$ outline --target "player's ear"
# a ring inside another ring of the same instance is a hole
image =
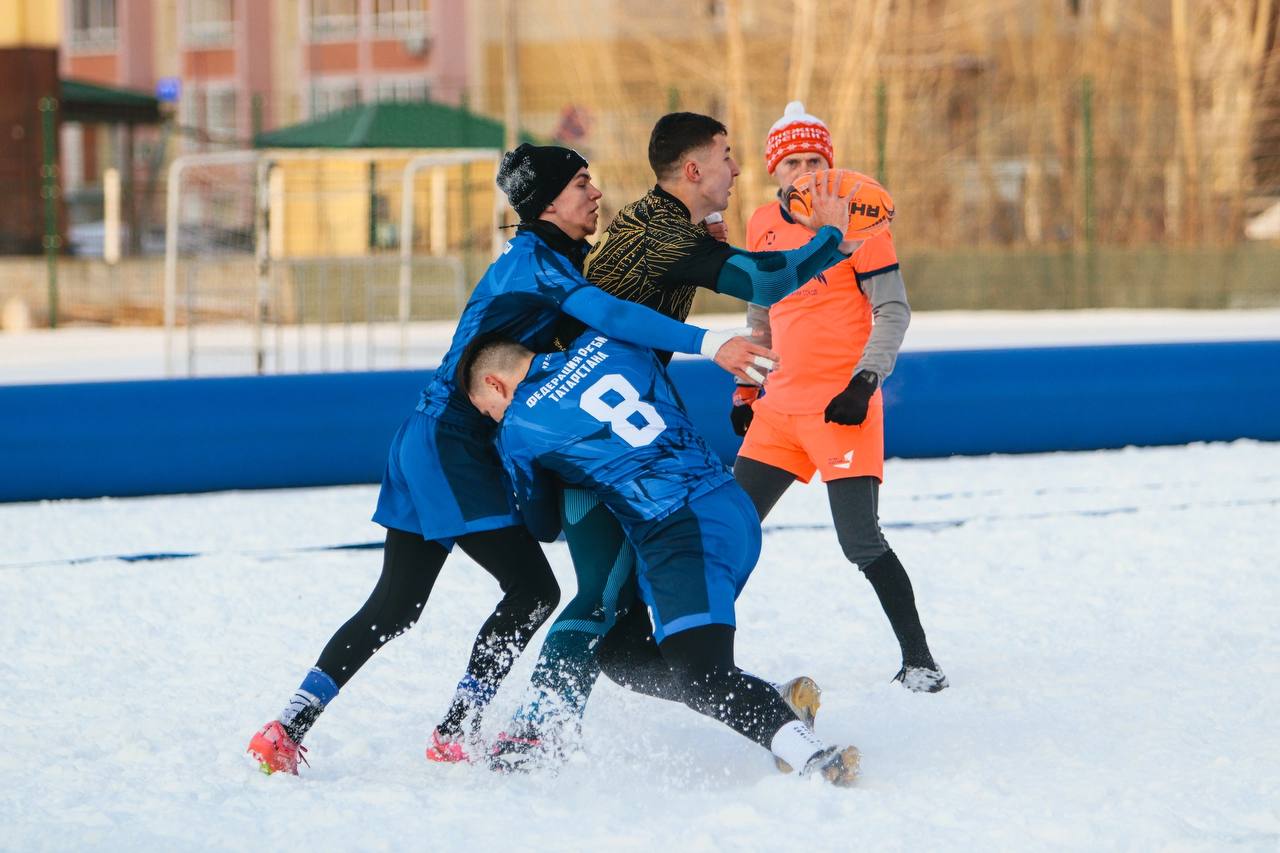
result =
[[[696,182],[700,179],[700,170],[698,164],[694,159],[690,158],[685,161],[682,167],[682,171],[687,181]]]

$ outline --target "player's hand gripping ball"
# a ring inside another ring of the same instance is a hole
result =
[[[869,238],[888,228],[895,215],[894,203],[887,190],[871,177],[854,171],[841,169],[837,170],[821,170],[799,176],[784,194],[789,211],[794,214],[812,215],[811,189],[815,181],[826,181],[839,177],[838,195],[847,198],[849,203],[849,221],[845,233],[846,239],[861,240]]]

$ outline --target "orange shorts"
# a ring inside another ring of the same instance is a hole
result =
[[[859,426],[846,426],[825,422],[823,413],[792,415],[772,411],[764,398],[755,404],[753,419],[738,455],[791,472],[802,482],[809,482],[816,470],[824,482],[858,476],[873,476],[882,481],[884,453],[883,408],[881,393],[877,392],[871,399],[866,420]]]

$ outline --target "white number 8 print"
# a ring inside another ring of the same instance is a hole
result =
[[[666,428],[666,424],[653,405],[642,400],[637,389],[620,374],[606,374],[584,391],[580,400],[580,408],[601,422],[608,423],[616,435],[634,447],[644,447],[653,442]],[[609,391],[614,391],[624,399],[616,406],[611,406],[601,398]],[[637,413],[645,422],[644,427],[638,427],[628,419]]]

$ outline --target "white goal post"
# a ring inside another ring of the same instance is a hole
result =
[[[402,193],[399,226],[397,321],[399,328],[399,364],[406,364],[408,351],[408,328],[413,277],[416,177],[423,171],[434,170],[428,191],[431,229],[428,239],[428,255],[444,259],[448,209],[444,167],[472,163],[492,163],[496,169],[502,153],[496,149],[435,150],[389,149],[267,149],[180,155],[170,165],[167,176],[163,305],[166,375],[175,376],[178,303],[178,275],[183,177],[192,170],[210,167],[241,167],[253,173],[251,192],[253,200],[253,255],[256,274],[256,293],[253,314],[253,357],[257,373],[266,372],[266,325],[270,315],[272,255],[270,241],[272,206],[280,201],[273,198],[271,183],[273,169],[277,164],[302,161],[331,161],[369,163],[407,158],[400,180]],[[495,258],[506,241],[501,231],[506,209],[505,198],[495,187],[492,211],[493,236],[492,251]]]

